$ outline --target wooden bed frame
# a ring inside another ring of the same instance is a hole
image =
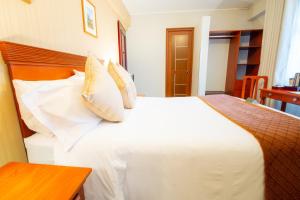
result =
[[[11,84],[13,79],[30,80],[30,81],[41,80],[51,80],[64,79],[69,77],[73,75],[73,69],[84,71],[85,62],[86,62],[87,57],[72,54],[56,51],[40,48],[24,45],[8,42],[0,41],[0,50],[2,53],[2,57],[8,68]],[[15,91],[13,88],[14,99],[16,106],[18,117],[23,138],[31,136],[34,132],[27,127],[24,122],[21,118],[17,100],[16,99]]]

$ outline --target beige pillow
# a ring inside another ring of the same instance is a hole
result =
[[[84,100],[86,106],[97,115],[106,120],[115,122],[123,120],[124,112],[122,97],[120,93],[116,84],[107,71],[107,69],[94,57],[88,57],[85,67],[85,81],[82,96]]]
[[[118,64],[113,64],[111,61],[108,66],[108,71],[114,80],[118,87],[121,93],[123,101],[123,104],[125,108],[130,108],[128,109],[134,108],[137,94],[136,88],[134,83],[130,75],[122,66]]]

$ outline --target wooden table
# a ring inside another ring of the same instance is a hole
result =
[[[265,99],[268,98],[280,101],[282,102],[281,107],[281,111],[285,112],[286,108],[286,104],[289,103],[293,104],[300,105],[300,95],[298,94],[290,93],[296,91],[291,91],[275,89],[261,89],[260,98],[261,96],[261,104],[265,104]]]
[[[32,200],[49,199],[70,200],[80,200],[84,199],[83,185],[86,179],[91,172],[91,168],[67,167],[63,166],[45,165],[22,163],[10,163],[0,168],[0,199],[3,200],[13,199]]]

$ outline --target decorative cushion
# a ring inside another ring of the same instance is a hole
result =
[[[112,78],[109,74],[104,66],[94,57],[88,57],[85,67],[85,81],[82,93],[83,98],[86,106],[97,115],[106,120],[116,122],[123,120],[124,112],[122,97],[119,91],[117,86]]]
[[[130,108],[128,109],[134,108],[135,103],[137,94],[136,88],[134,83],[130,75],[122,66],[118,64],[113,64],[111,61],[108,66],[108,71],[110,75],[111,75],[118,87],[121,93],[123,101],[123,104],[125,108]]]

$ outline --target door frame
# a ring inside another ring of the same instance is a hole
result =
[[[191,48],[192,52],[191,59],[189,78],[189,84],[190,86],[188,95],[191,95],[192,87],[192,77],[193,63],[194,45],[194,27],[188,27],[184,28],[167,28],[166,31],[166,61],[165,88],[165,96],[168,97],[172,96],[172,92],[171,81],[170,79],[172,75],[171,64],[171,57],[170,50],[171,52],[170,45],[169,34],[173,32],[184,32],[191,31],[192,38],[191,39]]]

